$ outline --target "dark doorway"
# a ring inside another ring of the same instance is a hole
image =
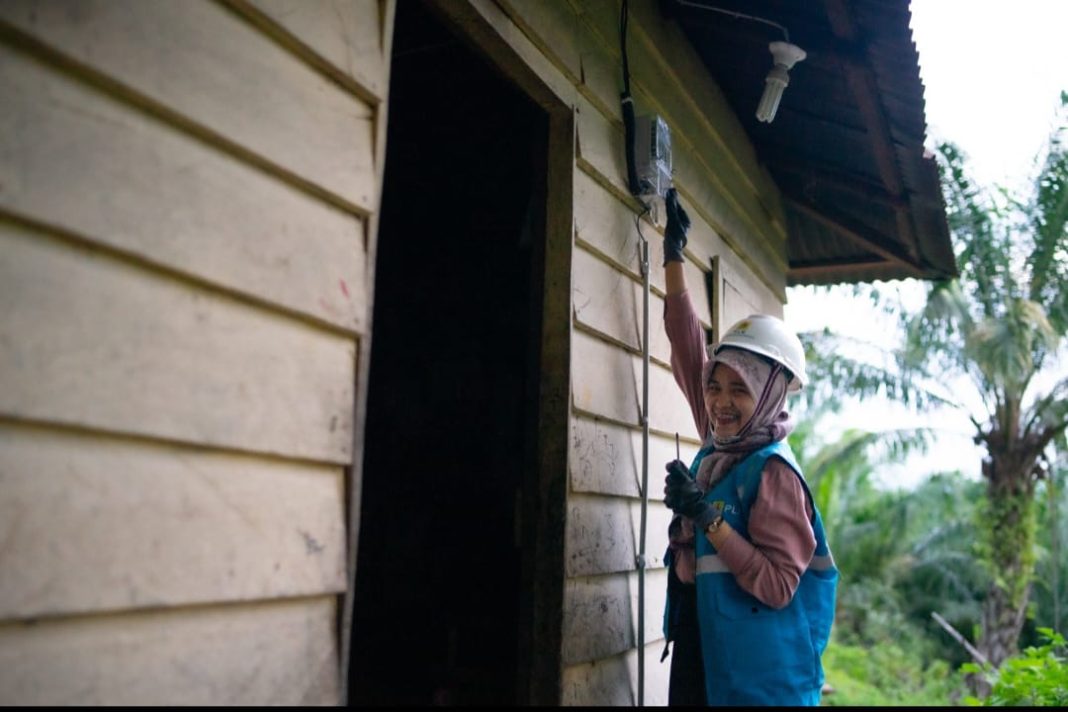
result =
[[[520,703],[523,624],[531,604],[522,584],[523,546],[518,511],[535,460],[548,119],[545,113],[421,3],[405,0],[397,3],[388,112],[387,152],[375,274],[375,296],[348,696],[351,705],[479,705]]]

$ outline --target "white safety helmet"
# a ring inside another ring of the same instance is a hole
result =
[[[715,344],[713,353],[717,353],[724,348],[736,348],[756,353],[782,365],[794,377],[789,380],[788,392],[799,392],[807,381],[804,349],[797,335],[785,325],[783,321],[773,316],[761,314],[753,314],[730,327],[719,342]]]

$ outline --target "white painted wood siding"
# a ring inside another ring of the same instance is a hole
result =
[[[342,607],[353,560],[346,523],[363,403],[375,218],[379,203],[392,3],[375,0],[9,0],[0,6],[0,448],[0,704],[82,704],[336,704],[341,697]]]

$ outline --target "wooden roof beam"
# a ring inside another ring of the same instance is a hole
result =
[[[917,277],[921,276],[923,269],[913,257],[902,250],[900,246],[886,241],[877,237],[868,237],[864,234],[869,232],[868,228],[842,216],[831,218],[824,209],[819,209],[798,198],[790,196],[784,196],[787,202],[796,209],[866,249],[885,258],[908,268],[914,272]]]
[[[809,280],[817,280],[821,278],[832,278],[839,274],[844,278],[849,278],[860,272],[864,272],[894,267],[887,260],[857,259],[852,260],[838,260],[826,262],[808,262],[791,265],[788,271],[788,280],[798,282]]]

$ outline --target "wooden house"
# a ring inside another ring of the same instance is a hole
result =
[[[700,442],[670,372],[662,326],[661,214],[644,212],[628,188],[620,102],[625,49],[637,113],[658,115],[670,126],[674,183],[694,222],[687,251],[689,282],[709,336],[752,311],[781,314],[789,284],[951,276],[955,271],[933,165],[923,155],[923,99],[906,0],[435,0],[4,0],[0,5],[0,704],[635,704],[641,679],[645,704],[664,704],[668,664],[660,659],[667,511],[660,501],[660,466],[674,457],[676,432],[688,457]],[[753,119],[780,25],[806,50],[772,124]],[[639,255],[643,238],[652,249],[649,319],[647,568],[639,570],[643,441],[644,290]]]

